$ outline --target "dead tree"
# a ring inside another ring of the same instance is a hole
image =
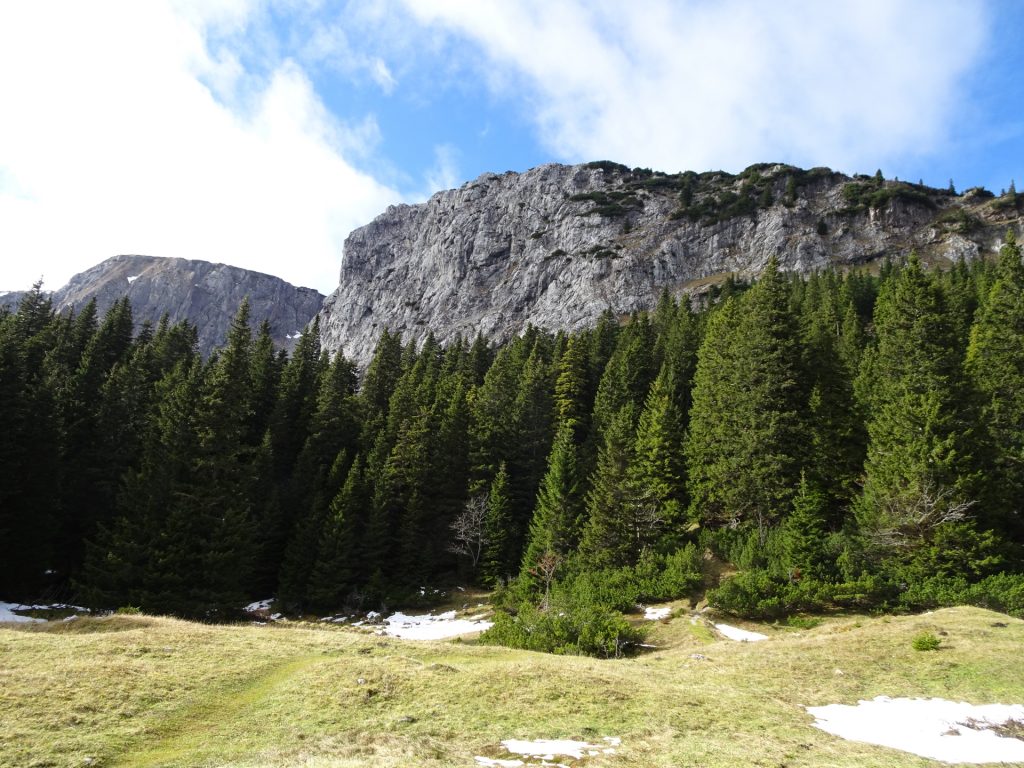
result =
[[[486,520],[488,509],[488,500],[486,495],[480,494],[468,500],[462,511],[451,523],[452,541],[448,548],[452,553],[469,556],[474,570],[488,541],[486,533]]]

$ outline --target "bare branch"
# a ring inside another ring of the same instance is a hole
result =
[[[466,503],[461,513],[452,521],[450,528],[453,538],[447,550],[453,553],[468,556],[471,560],[473,568],[476,568],[482,552],[488,541],[486,533],[486,521],[488,510],[488,498],[482,494],[469,499]]]

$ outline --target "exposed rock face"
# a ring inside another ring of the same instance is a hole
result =
[[[593,323],[606,308],[621,314],[652,307],[664,286],[676,293],[697,292],[733,273],[753,277],[774,254],[784,269],[806,271],[833,265],[860,265],[887,255],[899,259],[915,249],[926,262],[970,259],[996,248],[1008,225],[1019,225],[1017,210],[987,193],[952,194],[941,190],[834,173],[826,169],[805,171],[782,165],[753,166],[738,177],[723,173],[667,175],[627,169],[608,162],[575,166],[545,165],[523,173],[487,174],[455,190],[437,193],[425,204],[394,206],[346,239],[339,287],[326,301],[321,314],[321,338],[326,350],[340,350],[365,365],[380,334],[385,327],[419,341],[431,330],[442,343],[481,332],[500,343],[532,324],[549,329],[574,329]]]
[[[197,327],[200,351],[205,355],[224,342],[231,322],[243,299],[248,295],[254,327],[265,319],[269,321],[275,342],[280,347],[291,350],[299,334],[320,310],[324,296],[313,289],[295,287],[276,277],[226,265],[186,259],[142,256],[116,256],[74,276],[67,285],[51,294],[54,306],[58,311],[81,307],[95,297],[100,316],[119,298],[126,295],[130,299],[137,325],[147,320],[156,324],[165,313],[173,323],[186,319]],[[0,303],[16,306],[22,292],[0,296]]]

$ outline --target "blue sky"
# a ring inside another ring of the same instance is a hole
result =
[[[110,255],[134,253],[207,259],[264,271],[328,292],[335,286],[345,235],[394,203],[415,202],[488,171],[522,170],[541,163],[606,159],[668,171],[721,169],[736,172],[754,162],[776,161],[887,175],[942,186],[1002,188],[1024,178],[1024,87],[1021,83],[1024,4],[1010,0],[633,0],[347,0],[105,0],[93,3],[70,1],[0,5],[0,289],[21,289],[42,276],[50,289]]]

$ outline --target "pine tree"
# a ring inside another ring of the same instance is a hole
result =
[[[677,543],[683,522],[684,478],[685,470],[682,453],[683,423],[676,406],[675,383],[674,377],[666,364],[652,386],[639,420],[633,450],[633,460],[629,467],[628,482],[631,495],[630,503],[637,508],[633,516],[646,516],[657,523],[658,533],[667,538],[669,543]]]
[[[786,521],[784,530],[785,552],[790,578],[797,579],[804,577],[822,580],[832,578],[835,564],[830,564],[825,548],[829,524],[828,498],[818,488],[805,477],[801,477],[799,488],[793,500],[793,509]]]
[[[510,535],[512,525],[509,492],[509,477],[503,462],[490,485],[488,496],[488,508],[485,523],[485,536],[488,542],[481,560],[481,573],[487,585],[492,586],[512,578],[517,571],[518,547]]]
[[[51,304],[38,283],[22,300],[16,313],[0,318],[0,438],[0,562],[0,589],[11,598],[32,598],[42,585],[44,571],[54,567],[53,551],[54,533],[61,518],[61,496],[60,426],[56,415],[55,398],[51,382],[44,369],[43,361],[54,343],[54,316]]]
[[[830,510],[830,521],[835,529],[841,526],[844,513],[856,492],[856,484],[863,466],[866,438],[863,427],[863,415],[857,407],[853,389],[853,371],[845,364],[841,349],[841,325],[837,316],[836,299],[832,287],[822,285],[817,306],[807,306],[804,322],[804,365],[811,388],[807,409],[810,440],[808,471],[814,485],[824,493]]]
[[[576,437],[581,438],[585,434],[589,418],[589,403],[587,397],[587,382],[586,339],[583,335],[573,334],[568,338],[565,350],[558,363],[554,396],[555,419],[559,426],[572,422],[576,431]]]
[[[306,591],[308,605],[323,610],[337,609],[357,589],[360,577],[368,576],[357,559],[357,543],[366,522],[365,513],[371,499],[365,475],[362,458],[358,455],[353,462],[341,489],[331,502],[328,516],[320,534],[315,559],[312,566]]]
[[[788,305],[787,287],[772,259],[758,283],[738,299],[729,300],[713,314],[698,356],[689,429],[684,447],[686,458],[691,517],[706,524],[753,524],[763,542],[771,525],[788,510],[804,459],[806,436],[802,416],[806,393],[801,378],[795,323]]]
[[[599,452],[595,472],[587,498],[587,519],[584,527],[579,553],[587,568],[594,569],[635,564],[641,547],[652,539],[654,519],[633,521],[634,510],[628,484],[628,472],[632,457],[634,406],[628,403],[610,421],[605,432],[604,442]]]
[[[876,557],[909,556],[927,542],[942,524],[959,520],[974,499],[975,479],[972,472],[970,416],[964,412],[965,396],[959,357],[942,292],[925,272],[914,255],[905,268],[885,284],[874,311],[877,347],[860,374],[871,376],[868,398],[870,413],[864,487],[856,509],[858,523]]]
[[[575,549],[579,542],[583,515],[582,479],[579,473],[574,423],[570,420],[562,424],[556,436],[547,464],[547,471],[542,481],[530,525],[528,540],[521,571],[527,573],[536,566],[542,556],[547,552],[554,552],[563,558]]]
[[[1024,517],[1020,506],[1024,495],[1024,267],[1021,262],[1021,250],[1011,229],[1001,250],[995,276],[971,330],[965,365],[967,373],[981,400],[981,419],[987,439],[986,517],[999,524],[1018,544],[1024,544]]]

